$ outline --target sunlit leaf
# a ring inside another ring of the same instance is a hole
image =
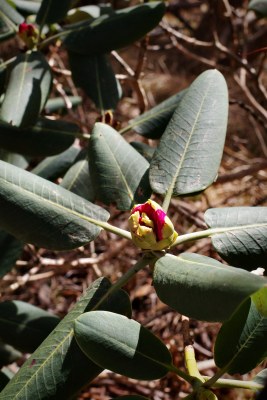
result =
[[[155,265],[153,279],[154,286],[157,294],[162,301],[183,315],[200,320],[209,321],[223,321],[227,319],[241,302],[248,296],[266,284],[267,280],[238,268],[227,266],[218,261],[202,255],[196,254],[184,253],[177,257],[169,254],[159,258]]]
[[[237,373],[244,374],[256,367],[263,359],[267,357],[267,287],[264,287],[246,299],[234,313],[229,320],[224,323],[219,332],[215,344],[215,361],[217,366],[224,369],[231,374]]]
[[[40,7],[40,2],[42,1],[23,0],[12,0],[12,3],[16,6],[16,10],[17,9],[24,14],[29,15],[36,14],[38,11]]]
[[[44,105],[49,94],[52,80],[52,76],[50,67],[42,53],[34,51],[18,55],[11,68],[6,93],[0,111],[0,117],[2,121],[4,121],[13,126],[22,127],[28,127],[36,123],[38,116]]]
[[[149,186],[147,174],[149,163],[127,142],[122,138],[120,134],[111,127],[102,123],[96,123],[92,132],[89,144],[89,162],[90,172],[96,193],[97,198],[107,204],[116,204],[117,208],[121,210],[128,210],[136,203],[141,203],[147,200],[150,196],[151,191]]]
[[[211,235],[213,246],[223,259],[235,266],[252,270],[261,266],[266,267],[267,241],[267,207],[227,207],[227,208],[208,209],[205,214],[205,221],[209,227],[214,228],[218,231]]]
[[[18,25],[24,21],[24,19],[22,15],[15,10],[15,8],[10,5],[9,1],[3,0],[1,0],[0,5],[0,15],[3,15],[13,22],[16,25]]]
[[[183,96],[167,127],[153,156],[150,169],[150,181],[152,188],[156,193],[165,194],[170,194],[175,196],[195,193],[203,190],[215,180],[221,160],[225,139],[228,110],[228,96],[226,83],[221,73],[216,70],[207,70],[196,79]]]
[[[91,55],[107,53],[112,50],[124,47],[140,39],[151,30],[157,26],[163,16],[165,9],[164,2],[151,2],[114,11],[111,15],[105,14],[96,19],[86,21],[66,27],[66,36],[64,42],[67,49],[76,53],[87,55]]]
[[[117,373],[136,379],[142,379],[146,380],[157,379],[165,375],[168,371],[168,367],[171,363],[171,355],[163,343],[149,331],[137,322],[120,315],[104,311],[93,311],[95,312],[85,313],[75,320],[75,337],[80,347],[87,356],[97,364],[103,368],[109,369]]]
[[[0,227],[24,242],[32,243],[38,246],[59,250],[75,248],[91,241],[100,233],[100,228],[90,222],[94,220],[107,221],[109,214],[104,209],[89,202],[59,186],[33,174],[18,168],[0,160]]]
[[[48,100],[45,105],[45,109],[46,113],[50,113],[57,112],[62,109],[67,109],[67,107],[66,100],[61,97],[55,97],[57,98],[48,99]],[[72,105],[70,106],[74,107],[81,104],[82,102],[82,97],[78,96],[68,96],[67,99],[67,101]]]

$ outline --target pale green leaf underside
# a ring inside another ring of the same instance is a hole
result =
[[[250,274],[249,272],[222,264],[218,261],[205,256],[195,254],[185,253],[177,257],[170,255],[166,255],[158,260],[155,265],[153,283],[158,296],[162,301],[182,314],[195,319],[210,321],[222,321],[227,319],[241,302],[248,296],[263,286],[267,281],[258,276]]]
[[[178,196],[202,191],[215,180],[218,170],[222,155],[226,131],[228,111],[228,95],[225,80],[218,70],[208,70],[200,75],[187,90],[182,98],[167,127],[151,162],[150,173],[150,182],[153,190],[157,193]]]
[[[230,318],[222,327],[217,337],[215,348],[215,363],[221,368],[225,368],[230,374],[237,373],[244,374],[256,367],[267,355],[267,287],[264,287],[252,295],[246,300],[241,305]]]
[[[109,215],[107,211],[87,201],[59,186],[35,175],[4,162],[0,160],[0,227],[25,242],[32,243],[38,246],[58,250],[75,248],[91,241],[99,234],[100,228],[89,222],[93,219],[103,221],[107,221]]]
[[[225,207],[227,208],[210,209],[205,212],[205,221],[209,227],[224,231],[211,235],[212,240],[212,244],[221,257],[231,264],[240,267],[252,270],[258,267],[266,265],[267,245],[267,207]]]
[[[102,123],[96,123],[92,133],[89,145],[89,161],[90,171],[96,192],[97,197],[106,204],[116,204],[117,208],[123,210],[128,210],[137,202],[143,202],[147,200],[151,193],[147,178],[147,172],[149,165],[146,159],[139,154],[130,144],[123,139],[119,133],[109,126]]]

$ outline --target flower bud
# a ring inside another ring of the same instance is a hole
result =
[[[20,37],[24,42],[26,45],[28,49],[32,49],[35,45],[37,43],[38,31],[36,27],[32,24],[29,24],[25,22],[24,22],[20,24],[19,27],[18,33]]]
[[[162,250],[171,246],[175,241],[178,236],[177,232],[175,231],[171,221],[161,207],[154,201],[149,199],[146,203],[137,205],[132,209],[130,218],[129,219],[129,224],[133,242],[140,248],[150,250]]]

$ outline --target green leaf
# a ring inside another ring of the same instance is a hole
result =
[[[10,379],[7,373],[6,374],[7,368],[5,368],[5,371],[1,370],[0,373],[0,391],[2,391],[9,381]]]
[[[61,97],[55,97],[57,98],[48,99],[47,103],[46,101],[45,109],[46,113],[50,114],[51,113],[60,111],[62,109],[66,109],[67,107],[65,99],[64,99]],[[67,99],[70,104],[74,107],[81,104],[82,102],[82,97],[78,96],[68,96]]]
[[[4,162],[0,160],[0,227],[13,235],[19,239],[36,245],[50,249],[60,250],[76,248],[93,240],[100,232],[100,228],[91,222],[95,220],[107,221],[109,214],[104,209],[85,200],[61,187],[42,178]]]
[[[4,365],[8,365],[16,361],[17,359],[22,357],[22,353],[15,349],[11,346],[7,344],[0,341],[0,365],[1,369]]]
[[[59,318],[37,307],[22,301],[14,300],[12,301],[7,301],[0,303],[0,338],[6,343],[24,352],[33,352],[59,323]]]
[[[148,145],[144,143],[140,142],[130,142],[130,145],[135,149],[149,162],[150,162],[153,156],[155,149],[155,148]]]
[[[32,156],[47,156],[57,154],[67,149],[74,142],[75,136],[79,131],[78,126],[67,121],[53,120],[42,118],[37,121],[36,125],[26,129],[16,128],[0,121],[0,147],[9,151]]]
[[[71,5],[72,0],[42,0],[41,6],[36,17],[36,21],[38,25],[51,24],[57,22],[63,19],[67,13]]]
[[[79,148],[75,147],[76,146],[72,146],[60,154],[54,156],[48,157],[39,163],[35,168],[31,170],[31,172],[41,177],[52,181],[62,176],[74,162],[76,157],[79,152]]]
[[[0,112],[0,116],[1,120],[6,122],[13,126],[22,127],[28,127],[34,124],[37,120],[38,116],[44,105],[49,94],[52,81],[52,76],[50,67],[42,53],[34,51],[18,55],[15,61],[12,65],[6,92]]]
[[[228,108],[227,86],[221,73],[216,70],[208,70],[201,74],[186,91],[171,119],[152,158],[150,170],[150,182],[153,190],[157,193],[177,196],[195,193],[203,190],[215,180],[222,156],[226,131]]]
[[[141,203],[147,200],[150,196],[151,192],[147,175],[149,164],[131,145],[122,138],[120,134],[111,127],[102,123],[96,123],[93,129],[89,143],[89,167],[97,198],[107,204],[116,204],[117,208],[121,210],[129,210],[136,203]]]
[[[24,245],[24,243],[17,239],[13,236],[2,230],[0,230],[0,278],[1,278],[8,272],[13,268],[18,258],[20,258]]]
[[[253,382],[255,382],[262,385],[265,385],[267,380],[267,368],[266,368],[261,371],[253,378]]]
[[[69,169],[64,176],[60,184],[61,186],[82,197],[92,202],[96,201],[95,200],[95,192],[94,187],[91,180],[89,169],[87,154],[87,149],[85,153],[82,149],[75,162]]]
[[[129,124],[126,128],[122,129],[120,133],[127,131],[132,129],[141,135],[147,138],[152,139],[159,139],[162,135],[168,124],[174,112],[181,100],[186,91],[186,89],[170,97],[151,109],[131,120]]]
[[[267,4],[266,0],[251,0],[248,5],[248,9],[254,11],[261,16],[266,17],[267,15]]]
[[[9,2],[5,0],[1,0],[0,5],[0,15],[4,15],[5,16],[16,25],[18,25],[22,23],[24,21],[24,17],[17,12],[9,3]]]
[[[19,167],[23,169],[25,169],[27,168],[29,164],[25,157],[22,156],[22,155],[15,153],[9,152],[0,148],[0,158],[1,160],[9,163]]]
[[[235,266],[252,270],[260,266],[265,267],[266,263],[267,243],[267,207],[225,207],[227,208],[210,209],[205,212],[205,221],[209,227],[214,228],[219,231],[211,236],[213,246],[223,259]]]
[[[177,257],[170,255],[166,255],[160,258],[155,264],[153,281],[156,292],[159,298],[165,303],[183,315],[200,320],[209,321],[223,321],[227,319],[241,302],[248,296],[263,286],[267,280],[243,270],[225,265],[211,258],[196,254],[184,253]]]
[[[95,307],[98,302],[111,286],[110,282],[105,278],[100,278],[92,284],[70,312],[58,325],[52,333],[47,337],[43,343],[32,355],[26,362],[0,395],[0,400],[23,400],[28,399],[51,400],[51,399],[64,400],[71,398],[86,384],[96,377],[103,370],[87,358],[79,348],[73,336],[73,328],[75,319],[85,312]],[[109,306],[113,296],[111,295],[106,303],[101,306],[104,308]],[[117,297],[116,304],[121,301]],[[128,304],[126,308],[128,313]]]
[[[106,368],[122,375],[136,379],[149,380],[161,378],[168,372],[168,367],[171,363],[171,355],[163,343],[149,331],[137,322],[120,315],[104,311],[95,311],[81,315],[76,319],[74,329],[75,333],[75,337],[81,349],[90,359],[103,368]]]
[[[164,14],[165,6],[163,2],[150,2],[148,3],[139,5],[119,10],[109,15],[105,14],[96,19],[82,22],[72,26],[66,27],[66,35],[64,42],[67,50],[86,55],[93,55],[107,53],[112,50],[127,46],[132,43],[140,39],[158,25]]]
[[[0,42],[5,41],[14,36],[15,36],[16,32],[16,30],[15,26],[9,18],[0,10]]]
[[[16,10],[17,9],[25,15],[28,15],[37,14],[37,13],[40,8],[40,3],[39,1],[25,0],[12,0],[12,3],[16,6]]]
[[[122,92],[119,82],[116,78],[112,67],[109,62],[107,55],[103,54],[93,56],[81,55],[69,51],[69,61],[73,79],[75,84],[83,89],[88,96],[92,99],[97,107],[102,111],[115,109],[120,98],[121,98]]]
[[[244,374],[256,367],[263,359],[267,357],[267,286],[259,290],[244,301],[234,313],[229,320],[224,323],[218,334],[215,345],[215,359],[216,365],[231,374],[237,373]]]

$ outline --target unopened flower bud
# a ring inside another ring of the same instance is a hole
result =
[[[19,25],[19,30],[18,32],[20,37],[24,42],[26,44],[27,48],[32,49],[37,42],[38,32],[37,28],[33,24],[29,24],[25,22],[24,22]]]
[[[130,218],[129,219],[129,224],[133,242],[140,248],[150,250],[162,250],[170,247],[175,241],[178,236],[177,232],[175,231],[171,221],[161,207],[153,200],[148,200],[146,203],[137,205],[132,209]]]

